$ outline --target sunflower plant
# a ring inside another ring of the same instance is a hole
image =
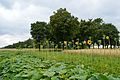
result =
[[[90,41],[89,39],[87,42],[88,45],[91,45],[92,43],[91,39]]]
[[[67,45],[67,41],[64,41],[64,45]]]
[[[109,40],[109,36],[105,36],[107,37],[105,38]]]
[[[86,44],[86,41],[83,41],[83,44]]]
[[[80,44],[78,43],[80,42],[75,42],[76,45]]]

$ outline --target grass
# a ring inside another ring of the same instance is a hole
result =
[[[105,53],[101,53],[97,50],[93,51],[95,50],[91,50],[91,53],[90,50],[85,50],[81,52],[79,51],[77,51],[77,55],[75,51],[64,51],[60,52],[52,51],[48,52],[50,51],[40,51],[40,52],[37,50],[26,50],[22,49],[24,50],[0,50],[0,61],[4,60],[4,59],[12,56],[16,56],[18,54],[30,54],[37,57],[47,60],[51,60],[49,61],[53,60],[60,61],[67,63],[81,64],[85,64],[83,65],[88,66],[95,70],[96,72],[103,73],[107,73],[116,75],[120,75],[120,55],[116,54],[118,53],[113,53],[115,50],[113,52],[109,52],[109,50],[102,50],[100,51]],[[3,58],[3,55],[7,55],[5,56]],[[117,52],[120,50],[115,51]]]
[[[106,56],[104,55],[111,56],[120,56],[120,49],[82,49],[80,50],[65,50],[64,53],[84,53],[92,55],[103,55]]]

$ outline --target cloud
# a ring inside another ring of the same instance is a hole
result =
[[[51,12],[49,8],[38,6],[36,6],[33,4],[26,5],[25,9],[24,7],[23,9],[23,5],[17,2],[13,2],[15,3],[10,7],[12,8],[6,8],[5,6],[1,5],[0,6],[0,20],[1,18],[0,22],[1,26],[0,24],[0,43],[3,43],[1,44],[0,45],[1,46],[8,45],[8,43],[11,44],[14,42],[16,42],[27,39],[31,37],[30,34],[30,24],[37,21],[48,21],[49,19],[48,15],[50,15],[50,11]]]
[[[0,0],[0,4],[5,7],[7,8],[11,8],[11,7],[14,2],[13,0]]]
[[[60,8],[67,8],[68,11],[72,13],[72,14],[80,19],[82,19],[95,18],[100,17],[104,19],[106,23],[113,23],[120,31],[120,12],[119,8],[120,6],[120,2],[119,0],[113,1],[115,0],[63,0],[65,1],[57,0],[0,0],[0,40],[1,38],[0,43],[2,43],[0,46],[3,46],[9,44],[13,44],[11,43],[17,42],[24,39],[24,40],[30,38],[30,24],[37,21],[44,21],[49,22],[49,16],[53,14],[53,11],[55,11]]]
[[[0,35],[0,47],[3,47],[9,45],[13,43],[17,43],[18,41],[22,41],[26,40],[26,38],[30,35],[21,36],[23,35],[12,35],[6,34],[4,35]]]

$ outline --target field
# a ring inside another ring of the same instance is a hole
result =
[[[90,49],[76,50],[72,50],[56,51],[42,50],[39,52],[38,50],[30,49],[21,49],[15,50],[17,49],[11,50],[12,49],[8,49],[6,50],[0,50],[0,80],[2,79],[3,80],[120,80],[120,50],[118,49]]]

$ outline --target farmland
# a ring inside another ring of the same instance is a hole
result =
[[[120,80],[120,56],[119,49],[110,49],[112,50],[104,49],[92,49],[86,50],[88,49],[77,50],[73,50],[55,51],[42,50],[39,52],[38,50],[30,49],[17,49],[11,50],[13,49],[8,49],[6,50],[0,50],[0,79],[7,80],[40,80],[77,80],[75,79],[80,80]],[[101,56],[100,52],[103,53]]]

